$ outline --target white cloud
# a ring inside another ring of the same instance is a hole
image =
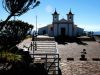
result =
[[[82,25],[78,27],[83,27],[81,28],[85,29],[85,31],[100,31],[100,26],[98,25]]]
[[[53,7],[51,5],[47,5],[46,8],[46,12],[50,13],[53,12]]]

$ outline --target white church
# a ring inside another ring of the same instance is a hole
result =
[[[46,35],[54,37],[57,36],[66,36],[73,37],[82,36],[84,32],[84,29],[79,27],[76,27],[78,26],[74,24],[74,15],[71,11],[71,9],[68,14],[65,15],[67,15],[67,19],[61,18],[63,19],[59,19],[59,15],[56,10],[55,8],[55,12],[52,14],[53,18],[52,24],[50,24],[41,28],[38,29],[38,34],[41,35]]]

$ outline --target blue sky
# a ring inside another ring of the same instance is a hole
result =
[[[34,9],[31,10],[21,16],[15,18],[21,20],[22,20],[29,23],[29,24],[33,24],[35,27],[36,21],[36,14],[37,16],[37,22],[38,28],[45,26],[48,24],[51,24],[52,22],[52,16],[51,14],[55,11],[55,7],[57,11],[60,15],[60,19],[63,18],[67,19],[66,13],[67,14],[69,11],[71,7],[71,9],[73,14],[75,14],[74,17],[74,23],[79,27],[83,28],[87,31],[100,31],[100,18],[99,20],[100,14],[100,0],[40,0],[40,2],[41,2],[39,6]],[[9,14],[6,12],[2,6],[2,2],[0,0],[0,19],[5,20]]]

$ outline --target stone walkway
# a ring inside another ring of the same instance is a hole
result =
[[[100,62],[99,62],[95,61],[97,62],[93,61],[92,62],[88,61],[80,61],[76,62],[78,61],[74,62],[73,61],[69,62],[64,62],[60,63],[60,67],[62,72],[62,75],[100,75]]]
[[[32,41],[31,42],[32,38],[27,38],[29,39],[26,39],[19,44],[18,43],[17,47],[22,48],[25,46],[29,47]]]

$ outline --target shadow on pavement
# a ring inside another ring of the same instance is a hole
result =
[[[68,43],[72,43],[75,42],[80,45],[88,45],[88,44],[83,42],[82,40],[81,42],[81,39],[74,37],[62,36],[57,36],[56,38],[55,36],[55,41],[59,44],[63,44],[64,45]]]

